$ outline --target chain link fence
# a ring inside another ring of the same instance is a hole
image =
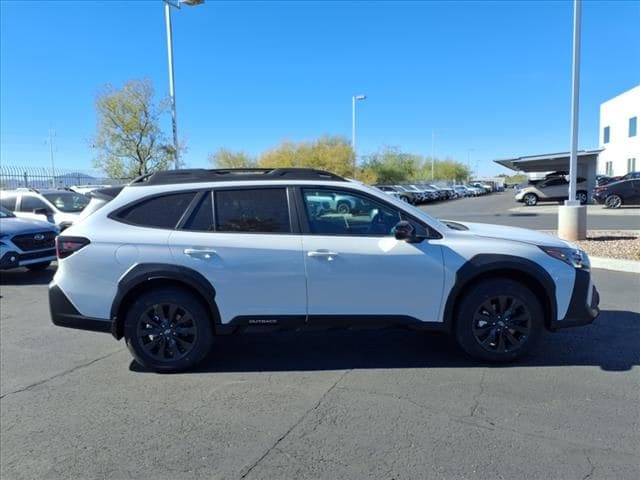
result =
[[[67,188],[73,186],[96,185],[116,185],[129,182],[132,179],[122,178],[110,178],[100,171],[92,170],[55,169],[40,167],[30,167],[10,166],[0,165],[0,188],[5,190],[23,187],[36,189],[57,188]]]

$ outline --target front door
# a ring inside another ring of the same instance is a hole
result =
[[[309,323],[323,322],[323,317],[357,316],[363,320],[385,317],[403,317],[408,320],[438,321],[443,292],[443,256],[438,240],[425,239],[419,244],[396,240],[392,231],[397,222],[405,217],[396,207],[362,193],[343,189],[317,188],[301,188],[301,196],[307,223],[302,242],[307,275],[307,290]],[[317,198],[331,198],[349,202],[352,207],[348,213],[332,207],[336,202],[317,202]],[[414,227],[426,235],[429,229],[413,220]]]

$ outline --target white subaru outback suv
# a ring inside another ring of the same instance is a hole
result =
[[[57,240],[58,270],[49,287],[51,316],[55,325],[113,333],[116,339],[124,338],[134,358],[146,368],[161,372],[187,370],[202,360],[220,335],[249,331],[346,327],[397,326],[450,332],[467,353],[483,361],[509,362],[530,350],[546,330],[588,324],[598,315],[599,296],[591,281],[589,258],[572,244],[534,231],[483,224],[443,222],[374,188],[322,171],[307,169],[270,169],[261,170],[185,170],[160,172],[141,177],[122,189],[109,203],[65,231]],[[317,197],[347,198],[358,210],[314,208]]]

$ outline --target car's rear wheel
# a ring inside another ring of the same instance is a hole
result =
[[[338,213],[342,214],[346,214],[350,213],[351,209],[349,203],[347,202],[339,202],[336,209]]]
[[[605,202],[605,207],[610,208],[614,209],[619,208],[622,204],[622,198],[618,195],[613,194],[615,195],[610,195],[606,197]]]
[[[404,196],[400,196],[400,198],[403,202],[408,203],[410,203],[410,199],[408,197]]]
[[[213,337],[210,319],[206,309],[196,297],[187,291],[179,288],[163,288],[143,293],[129,308],[126,315],[124,333],[127,346],[137,362],[146,368],[158,372],[173,372],[186,370],[198,364],[209,352]]]
[[[538,196],[532,193],[528,193],[524,195],[523,200],[526,206],[535,206],[538,202]]]
[[[588,198],[587,193],[583,191],[579,191],[576,195],[576,200],[578,200],[579,201],[581,205],[585,205],[587,202]]]
[[[478,283],[466,292],[457,312],[455,328],[456,338],[463,350],[476,359],[492,362],[510,362],[527,353],[539,341],[543,328],[543,312],[539,301],[530,289],[520,283],[506,279],[494,279]]]
[[[49,261],[47,262],[42,262],[28,265],[25,267],[31,271],[41,271],[45,270],[50,266],[51,262]]]

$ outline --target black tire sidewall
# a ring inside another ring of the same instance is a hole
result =
[[[455,323],[455,334],[457,342],[464,351],[475,359],[495,363],[503,363],[510,362],[528,353],[539,341],[542,334],[544,324],[543,317],[543,311],[539,301],[530,289],[524,285],[508,279],[491,279],[478,283],[465,293],[457,312]],[[473,316],[478,307],[487,299],[497,295],[511,295],[524,303],[531,312],[531,329],[529,337],[522,347],[512,352],[500,353],[487,351],[480,345],[473,335],[472,328]]]
[[[193,367],[205,358],[210,350],[213,339],[210,317],[207,310],[197,298],[189,292],[178,288],[165,288],[148,291],[144,293],[131,304],[126,313],[124,328],[125,341],[128,349],[138,363],[144,367],[159,373],[180,372]],[[193,318],[197,329],[197,336],[196,345],[187,356],[176,361],[168,362],[160,362],[147,355],[143,350],[136,334],[137,323],[141,315],[152,305],[165,302],[171,302],[189,311]]]

